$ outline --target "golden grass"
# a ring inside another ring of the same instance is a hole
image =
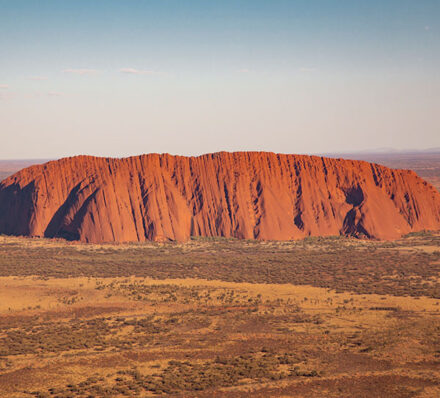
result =
[[[97,245],[67,244],[61,241],[0,237],[1,264],[32,264],[25,268],[15,267],[18,275],[0,276],[0,397],[125,397],[129,396],[240,397],[252,396],[317,397],[437,397],[440,384],[440,299],[431,293],[440,279],[434,264],[438,260],[436,235],[419,234],[396,242],[382,242],[315,240],[300,242],[280,242],[192,241],[187,244]],[[252,275],[242,277],[245,281],[229,281],[228,269],[208,262],[216,256],[223,261],[254,264],[252,269],[264,276],[269,271],[264,283],[256,283]],[[346,284],[343,278],[354,278],[350,263],[340,269],[336,266],[350,250],[352,257],[369,254],[365,273],[360,267],[357,272],[358,284],[372,272],[374,277],[359,291],[355,279]],[[283,262],[304,275],[316,284],[269,283]],[[105,268],[111,275],[122,258],[140,263],[130,268],[134,275],[105,276]],[[188,277],[168,277],[167,262],[180,270],[178,261],[185,261]],[[141,264],[147,254],[163,262],[160,274],[149,274],[151,265]],[[405,272],[399,274],[399,267],[382,266],[381,260],[388,255],[389,263],[394,256],[396,252]],[[377,294],[383,280],[391,286],[398,281],[396,294]],[[313,267],[312,258],[318,261],[330,261],[334,268]],[[328,287],[319,287],[319,278],[332,276],[333,268],[335,274]],[[50,275],[47,261],[58,269],[56,278]],[[93,264],[101,268],[100,275],[88,274]],[[69,267],[83,271],[84,276],[66,276],[73,271]],[[292,256],[304,260],[298,265],[287,263]],[[225,279],[207,278],[212,270]],[[335,255],[319,257],[324,249]],[[417,286],[417,290],[405,290],[401,286]],[[40,263],[46,267],[44,272],[38,273]],[[267,269],[271,258],[275,268]],[[23,275],[22,269],[36,274]]]

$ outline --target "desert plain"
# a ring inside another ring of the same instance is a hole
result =
[[[313,237],[295,241],[264,241],[194,237],[186,242],[158,242],[93,244],[53,239],[0,236],[0,397],[146,397],[153,396],[198,397],[439,397],[440,391],[440,232],[421,231],[392,241],[365,240],[346,237]],[[412,168],[438,188],[439,162],[436,156],[395,156],[375,159],[391,167]],[[12,174],[16,165],[4,163],[2,177]]]
[[[133,397],[140,396],[215,397],[438,397],[440,392],[440,234],[421,232],[393,241],[364,241],[345,237],[316,238],[287,242],[263,242],[216,238],[195,238],[186,243],[86,244],[56,240],[4,236],[0,238],[0,389],[3,397]]]

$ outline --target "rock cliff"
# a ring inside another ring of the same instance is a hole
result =
[[[0,183],[0,233],[16,235],[55,237],[90,242],[186,240],[191,236],[220,236],[253,239],[276,240],[298,239],[308,236],[350,235],[379,239],[393,239],[410,232],[426,229],[440,230],[440,193],[410,170],[396,170],[366,162],[298,155],[287,155],[259,152],[221,153],[192,157],[151,154],[120,159],[85,156],[70,157],[23,169]]]

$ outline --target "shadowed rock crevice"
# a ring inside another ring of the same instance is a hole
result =
[[[347,214],[344,220],[343,227],[342,231],[344,235],[355,236],[353,237],[371,238],[369,232],[365,229],[361,223],[357,218],[358,214],[356,208],[352,208]]]
[[[12,176],[0,184],[0,233],[3,233],[11,235],[31,235],[31,229],[33,218],[35,217],[36,193],[36,182],[32,180],[23,185],[18,182],[15,182],[14,176]],[[4,182],[11,180],[11,184],[4,184]],[[2,202],[2,197],[6,197],[8,199]]]
[[[67,240],[79,240],[81,236],[80,229],[84,222],[84,219],[89,213],[91,218],[91,222],[94,223],[94,219],[93,212],[88,212],[90,211],[89,207],[91,203],[95,200],[96,196],[100,189],[96,189],[92,194],[88,196],[74,216],[70,223],[63,223],[56,236],[63,238]]]
[[[345,191],[346,198],[346,202],[356,207],[360,205],[364,200],[364,194],[362,190],[358,185],[357,187],[353,187]]]
[[[49,223],[44,233],[44,237],[52,238],[58,236],[58,234],[63,225],[63,221],[69,209],[77,202],[78,198],[78,194],[81,189],[82,183],[79,183],[72,189],[69,195],[65,201],[55,213]]]

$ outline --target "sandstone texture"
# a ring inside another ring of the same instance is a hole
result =
[[[287,240],[313,236],[348,235],[377,239],[393,239],[413,231],[440,229],[440,193],[410,170],[396,170],[368,162],[298,155],[288,155],[260,152],[222,152],[195,157],[151,154],[120,159],[85,156],[70,157],[27,168],[0,182],[0,234],[55,237],[94,243],[109,242],[186,240],[193,236],[217,236],[269,240]]]

